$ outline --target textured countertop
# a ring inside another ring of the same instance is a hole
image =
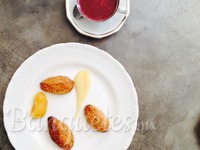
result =
[[[5,150],[10,150],[14,149],[11,145],[6,134],[3,124],[3,104],[5,92],[8,84],[12,76],[16,70],[24,60],[42,48],[58,43],[75,42],[90,44],[102,49],[106,51],[122,63],[133,80],[138,94],[140,112],[139,117],[137,131],[128,150],[195,150],[199,149],[200,139],[200,125],[198,125],[198,120],[200,116],[200,0],[131,0],[131,13],[126,23],[119,32],[109,37],[99,40],[86,37],[79,34],[73,27],[66,18],[64,0],[0,0],[0,98],[0,149]]]

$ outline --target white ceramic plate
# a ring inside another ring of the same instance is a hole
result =
[[[106,37],[113,34],[120,30],[123,25],[127,19],[130,13],[130,0],[120,0],[119,8],[120,7],[125,8],[127,11],[126,15],[118,13],[117,13],[109,19],[105,21],[101,22],[95,22],[89,21],[85,19],[80,19],[78,20],[73,17],[73,9],[76,4],[77,0],[66,0],[66,14],[68,19],[77,31],[82,34],[90,37],[97,38],[101,38]]]
[[[131,79],[121,64],[108,54],[107,53],[92,46],[75,43],[69,43],[67,44],[57,44],[41,50],[34,54],[23,63],[15,73],[11,80],[6,92],[3,109],[4,115],[4,123],[9,138],[13,146],[18,150],[48,150],[59,150],[58,146],[50,139],[47,128],[47,119],[49,116],[53,116],[60,120],[63,120],[73,131],[75,138],[75,143],[72,149],[75,150],[126,150],[130,144],[136,129],[138,114],[138,102],[135,88]],[[35,120],[31,118],[31,110],[33,102],[33,98],[36,93],[40,91],[39,83],[43,80],[48,77],[59,75],[64,75],[74,79],[77,72],[82,69],[86,69],[90,71],[91,77],[91,87],[82,108],[88,104],[92,104],[98,107],[109,117],[111,124],[110,130],[106,133],[99,133],[90,128],[88,130],[88,125],[83,114],[83,109],[81,112],[79,120],[73,121],[72,119],[75,113],[76,107],[76,94],[75,87],[69,94],[63,95],[54,95],[49,93],[45,93],[48,99],[48,109],[46,115],[40,120]]]

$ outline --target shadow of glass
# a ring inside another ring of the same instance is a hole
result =
[[[194,133],[199,147],[200,147],[200,116],[194,128]]]

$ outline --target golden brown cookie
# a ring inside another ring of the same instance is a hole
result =
[[[74,81],[67,77],[63,76],[54,76],[56,77],[51,77],[46,79],[40,83],[40,85],[41,89],[47,92],[49,92],[53,94],[66,94],[68,93],[73,89],[74,85]]]
[[[96,107],[92,105],[87,105],[84,109],[84,113],[87,121],[90,125],[91,127],[100,132],[107,132],[109,128],[110,124],[109,120],[106,117],[102,111]]]
[[[48,118],[48,127],[50,136],[53,141],[61,148],[65,150],[69,150],[73,147],[74,143],[74,136],[72,132],[68,126],[64,123],[51,116],[51,117]]]

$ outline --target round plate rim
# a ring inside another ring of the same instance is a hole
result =
[[[131,78],[121,63],[118,61],[112,56],[108,53],[96,47],[91,45],[78,43],[74,42],[70,42],[72,43],[61,43],[52,45],[48,47],[42,49],[38,51],[26,59],[18,68],[13,75],[10,81],[6,90],[5,96],[3,104],[3,116],[4,126],[8,137],[10,141],[10,142],[14,148],[19,149],[21,148],[19,146],[18,148],[14,141],[14,137],[13,139],[10,133],[9,135],[8,126],[7,128],[5,120],[6,116],[6,109],[5,105],[7,94],[8,96],[8,91],[17,72],[21,70],[22,66],[27,63],[29,63],[29,59],[33,58],[37,54],[43,52],[44,50],[48,50],[51,47],[62,45],[68,45],[72,44],[77,45],[77,44],[83,46],[91,47],[95,49],[99,52],[100,52],[106,56],[110,58],[118,64],[124,72],[125,73],[127,78],[128,78],[132,85],[133,91],[136,97],[135,96],[136,106],[136,110],[134,112],[136,113],[135,117],[136,122],[135,127],[134,125],[135,130],[131,130],[130,132],[132,137],[131,139],[127,139],[126,143],[127,145],[123,146],[126,148],[123,150],[126,150],[131,143],[132,139],[135,134],[136,129],[137,125],[138,117],[139,117],[139,113],[138,98],[137,93],[132,80]]]

